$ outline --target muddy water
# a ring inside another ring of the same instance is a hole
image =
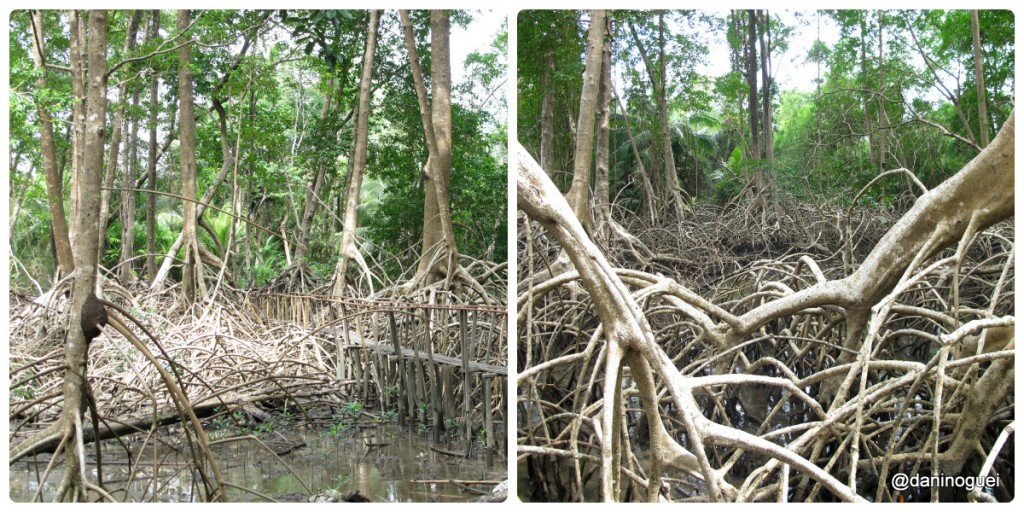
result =
[[[478,444],[475,448],[475,457],[467,459],[432,452],[430,436],[403,431],[391,424],[359,430],[355,429],[338,437],[292,427],[259,438],[276,450],[305,441],[307,445],[280,457],[291,470],[252,441],[216,445],[214,449],[221,472],[228,483],[254,492],[230,488],[228,493],[232,501],[267,501],[256,492],[283,501],[306,501],[310,494],[298,479],[305,481],[313,493],[330,488],[342,491],[357,490],[375,502],[475,501],[480,496],[464,492],[449,484],[414,483],[413,480],[504,480],[507,473],[505,461],[499,458],[491,469],[486,466]],[[151,501],[153,497],[153,447],[147,448],[133,480],[128,482],[129,463],[122,448],[105,444],[103,463],[103,481],[116,499],[124,501]],[[158,450],[158,458],[162,460],[157,479],[157,500],[168,502],[199,501],[199,484],[185,468],[185,459],[171,450]],[[16,502],[30,501],[39,488],[38,478],[45,471],[48,457],[40,457],[40,463],[20,462],[10,467],[10,498]],[[51,475],[43,485],[43,501],[50,501],[63,473],[58,471]],[[437,448],[462,452],[465,443],[451,446],[443,445]],[[96,477],[96,465],[90,462],[87,468],[93,482]],[[232,435],[228,433],[215,433],[210,437],[223,439]],[[366,443],[385,445],[368,449]],[[488,491],[491,486],[472,486]],[[91,454],[93,449],[90,444],[85,450]]]

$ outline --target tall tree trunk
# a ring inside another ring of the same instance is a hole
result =
[[[371,9],[359,88],[358,108],[356,112],[354,152],[348,187],[344,218],[344,226],[339,251],[339,258],[336,270],[334,290],[335,295],[341,295],[345,286],[348,261],[353,258],[365,272],[372,296],[373,292],[372,276],[355,243],[355,235],[358,224],[358,210],[360,199],[360,193],[367,157],[368,122],[372,80],[373,63],[380,15],[381,11]]]
[[[127,94],[128,86],[128,80],[121,82],[118,92],[118,99],[119,105],[111,137],[109,155],[101,192],[98,250],[99,261],[101,261],[105,250],[107,227],[110,220],[110,203],[112,195],[112,191],[118,172],[118,168],[120,161],[120,149],[127,122],[125,115],[128,102]],[[142,11],[136,10],[133,14],[129,22],[128,32],[125,40],[124,51],[126,55],[130,55],[136,44],[136,37],[141,18]],[[130,187],[129,182],[125,181],[126,187]]]
[[[759,114],[757,88],[757,69],[756,46],[757,39],[756,26],[756,16],[754,10],[747,10],[748,23],[747,44],[747,80],[749,89],[748,96],[748,102],[751,142],[751,160],[761,160],[762,154],[759,139]]]
[[[88,15],[88,42],[79,48],[88,55],[88,70],[83,66],[74,70],[74,80],[82,84],[88,96],[76,97],[85,106],[82,117],[89,123],[75,132],[85,136],[79,143],[82,158],[73,190],[78,202],[77,216],[73,217],[77,243],[74,247],[75,277],[72,286],[72,302],[66,348],[66,367],[63,387],[64,403],[59,425],[63,431],[67,453],[64,476],[57,498],[63,501],[85,501],[85,490],[81,460],[84,455],[79,451],[81,440],[76,438],[82,427],[82,415],[84,411],[88,345],[80,326],[82,322],[82,311],[86,298],[94,293],[97,270],[100,184],[104,158],[105,126],[107,99],[106,59],[107,17],[105,11],[91,11]],[[78,12],[72,12],[72,40],[83,38],[86,23]]]
[[[821,98],[821,68],[822,56],[818,55],[816,59],[816,93],[815,102],[817,137],[816,140],[816,155],[822,143]],[[816,42],[821,42],[820,21],[821,14],[819,10],[817,13],[817,33]]]
[[[121,224],[122,228],[119,266],[119,281],[126,286],[134,280],[133,268],[134,247],[134,228],[136,213],[136,195],[134,191],[126,191],[121,193]],[[125,169],[124,188],[135,188],[138,157],[138,116],[133,116],[126,141],[128,145],[124,165]],[[139,105],[140,91],[138,87],[133,87],[132,98],[133,110],[137,110]]]
[[[425,184],[424,224],[421,254],[416,276],[425,278],[427,285],[444,277],[457,261],[457,250],[452,229],[448,196],[451,159],[451,127],[449,21],[447,13],[440,11],[431,11],[431,51],[432,57],[431,76],[432,88],[430,101],[428,99],[408,11],[401,11],[406,41],[428,148],[428,160],[423,169]]]
[[[40,143],[47,190],[47,194],[53,237],[54,256],[59,273],[58,278],[69,275],[74,269],[74,261],[69,237],[67,220],[63,200],[63,186],[57,162],[55,139],[53,129],[52,116],[47,105],[40,103],[38,107],[40,128]],[[31,13],[33,33],[33,55],[35,67],[38,73],[36,87],[41,91],[46,90],[47,82],[45,63],[43,20],[42,13],[34,9]]]
[[[78,177],[83,166],[86,116],[86,105],[84,100],[86,93],[86,59],[85,52],[87,27],[81,11],[72,9],[69,13],[70,40],[69,45],[69,61],[72,77],[72,95],[81,101],[74,101],[72,105],[71,172],[69,183],[71,190],[76,190]],[[69,202],[68,219],[77,219],[79,199],[77,194],[72,193]],[[78,232],[73,229],[69,233],[69,240],[72,247],[77,247]]]
[[[986,94],[984,77],[983,58],[981,48],[979,14],[978,10],[970,10],[972,30],[972,43],[975,71],[975,77],[977,90],[979,123],[980,146],[983,148],[989,144],[988,120],[986,100]]]
[[[432,54],[431,77],[431,115],[434,129],[437,152],[433,160],[432,176],[428,176],[428,182],[433,181],[433,186],[427,188],[426,203],[436,203],[436,215],[425,213],[424,225],[423,262],[432,259],[427,256],[427,248],[440,247],[444,252],[444,266],[438,265],[433,268],[434,279],[427,278],[428,283],[450,273],[457,264],[458,254],[453,232],[449,198],[452,143],[450,37],[450,20],[447,11],[433,10],[431,14],[431,46]]]
[[[590,172],[592,163],[595,117],[599,97],[604,40],[606,11],[594,8],[591,12],[584,76],[577,124],[573,168],[572,184],[567,195],[567,201],[583,226],[590,232],[593,226],[592,221],[590,189]]]
[[[610,68],[611,64],[611,19],[606,17],[605,24],[605,41],[602,52],[602,73],[600,86],[598,131],[596,152],[594,197],[595,215],[595,234],[599,239],[607,240],[609,236],[609,228],[608,224],[611,220],[609,198],[609,157],[611,82]]]
[[[862,106],[864,113],[865,132],[868,136],[869,161],[873,162],[876,161],[875,154],[875,135],[873,131],[871,118],[868,107],[868,96],[867,61],[866,52],[867,44],[866,40],[867,30],[867,13],[862,13],[860,24],[860,38],[861,42],[860,46],[861,56],[861,85],[864,89],[862,96]]]
[[[554,179],[554,114],[555,98],[553,81],[555,70],[554,51],[553,47],[548,47],[545,51],[545,65],[543,77],[543,93],[541,105],[541,117],[540,164],[547,174]]]
[[[196,204],[192,201],[196,198],[196,147],[195,116],[193,100],[193,77],[191,67],[192,55],[190,43],[178,48],[179,74],[180,158],[182,186],[182,196],[187,199],[183,201],[183,222],[182,233],[184,248],[184,267],[182,275],[182,299],[186,309],[190,314],[194,312],[193,306],[205,295],[198,245]],[[184,32],[190,26],[190,10],[177,10],[177,24],[179,32]]]
[[[885,127],[889,124],[884,102],[885,94],[884,59],[884,10],[878,10],[878,76],[878,131],[879,147],[878,156],[879,170],[882,171],[886,170],[887,164],[887,131]]]
[[[770,19],[767,11],[759,11],[761,29],[759,35],[762,88],[762,109],[763,119],[762,126],[763,156],[769,163],[773,163],[775,159],[773,138],[772,92],[770,70],[770,46],[766,44],[766,37],[770,37]]]
[[[656,204],[657,198],[639,152],[629,124],[628,113],[619,96],[616,94],[617,102],[623,116],[623,122],[634,156],[636,163],[635,173],[639,176],[644,193],[644,203],[652,226],[656,224]]]
[[[664,170],[663,182],[665,186],[668,200],[673,206],[677,219],[682,220],[689,209],[681,194],[681,188],[676,167],[672,145],[671,129],[667,103],[667,76],[665,60],[665,39],[664,35],[665,29],[664,15],[659,13],[659,85],[657,89],[658,105],[663,148]]]
[[[156,192],[157,129],[159,105],[158,95],[159,85],[159,76],[156,71],[155,67],[151,67],[149,130],[149,151],[147,165],[147,189],[150,193],[146,194],[147,200],[146,229],[146,275],[148,280],[153,281],[157,271],[156,260],[156,239],[155,235],[156,223],[156,195],[152,192]],[[153,10],[151,27],[145,42],[149,43],[159,36],[160,10]]]
[[[732,71],[741,77],[746,77],[746,53],[748,48],[745,42],[745,29],[743,23],[743,14],[741,10],[734,9],[730,11],[730,21],[732,30],[739,43],[733,47],[732,56]],[[737,120],[739,133],[749,133],[748,121],[744,106],[745,97],[747,95],[743,88],[737,88],[736,92]],[[751,156],[752,153],[748,149],[747,156]]]

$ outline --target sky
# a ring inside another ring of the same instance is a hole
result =
[[[817,36],[816,16],[813,11],[805,11],[803,24],[797,21],[793,11],[777,11],[768,11],[773,17],[780,16],[785,25],[798,27],[790,38],[788,50],[780,56],[772,54],[772,70],[777,84],[783,89],[813,90],[816,73],[816,64],[806,61],[806,57]],[[729,72],[729,51],[727,42],[721,37],[713,37],[709,49],[708,63],[698,67],[700,72],[712,76],[719,76]],[[839,29],[829,17],[823,16],[821,20],[821,40],[831,47],[839,40]],[[715,12],[716,16],[724,17],[728,15],[728,11]]]
[[[453,86],[461,83],[464,75],[465,67],[463,63],[469,54],[475,52],[487,52],[490,48],[490,44],[505,18],[505,13],[492,10],[472,12],[473,19],[466,29],[453,24],[450,35],[450,45],[452,64],[452,78]]]

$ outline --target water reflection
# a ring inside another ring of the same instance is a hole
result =
[[[505,461],[499,459],[491,469],[487,467],[478,444],[469,460],[433,452],[430,435],[407,432],[393,425],[380,425],[362,429],[354,429],[339,436],[292,426],[263,436],[261,440],[277,452],[302,442],[307,444],[280,457],[284,464],[252,441],[240,441],[216,445],[214,451],[225,480],[241,489],[228,489],[231,501],[265,501],[261,494],[282,501],[306,501],[310,495],[299,479],[303,480],[314,493],[324,489],[355,490],[376,502],[473,501],[480,497],[447,484],[413,482],[417,480],[504,480],[507,473]],[[158,501],[173,502],[198,501],[202,486],[197,475],[178,451],[162,446],[155,451],[160,464],[154,479],[154,451],[151,444],[143,451],[142,460],[130,463],[122,448],[106,444],[103,457],[103,482],[116,499],[126,501],[151,501],[155,488]],[[30,501],[39,488],[38,480],[45,471],[49,459],[47,455],[38,457],[38,462],[22,461],[10,467],[10,498],[16,502]],[[51,500],[63,474],[59,469],[51,473],[43,485],[42,500]],[[464,442],[437,445],[442,450],[459,451],[465,448]],[[89,461],[88,474],[95,480],[97,473],[94,461]],[[130,445],[136,454],[140,444]],[[486,491],[492,486],[474,486]],[[92,446],[85,448],[92,458]]]

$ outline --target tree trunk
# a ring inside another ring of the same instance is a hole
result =
[[[861,56],[861,85],[864,89],[862,96],[862,106],[864,113],[865,131],[868,137],[869,161],[873,162],[876,161],[875,154],[875,135],[873,131],[871,117],[869,113],[868,105],[867,62],[866,51],[867,45],[866,41],[867,27],[866,13],[862,13],[862,17],[860,23],[860,37],[861,43],[860,48]]]
[[[594,197],[595,217],[595,234],[601,241],[609,239],[609,225],[611,219],[609,199],[609,157],[611,82],[610,68],[611,64],[611,19],[606,17],[605,26],[605,41],[602,52],[602,72],[600,86],[598,132],[596,153]]]
[[[654,153],[654,168],[661,168],[663,173],[661,182],[664,186],[665,202],[671,205],[678,219],[684,217],[688,207],[682,197],[673,154],[667,103],[667,88],[664,53],[664,24],[662,16],[659,16],[659,59],[657,71],[639,38],[634,26],[629,22],[630,30],[634,43],[644,62],[651,85],[652,95],[658,108],[659,126],[658,136],[662,151]],[[665,160],[663,165],[658,160]]]
[[[759,114],[757,88],[757,69],[756,46],[757,39],[755,10],[747,10],[748,23],[747,46],[747,80],[749,88],[748,97],[748,102],[751,142],[751,160],[759,160],[763,157],[759,140]]]
[[[822,142],[821,101],[821,64],[823,56],[819,54],[816,59],[816,93],[815,102],[817,137],[816,149],[815,153],[817,156],[817,151],[821,149]],[[821,14],[819,10],[816,14],[817,18],[817,33],[816,42],[821,42],[820,23]]]
[[[156,258],[156,240],[155,236],[156,224],[156,195],[151,192],[156,192],[157,129],[159,105],[158,101],[159,77],[155,68],[151,66],[150,71],[152,77],[150,88],[149,143],[147,175],[147,188],[151,193],[147,194],[146,237],[146,259],[145,263],[147,279],[152,281],[157,273]],[[153,10],[151,29],[147,36],[147,44],[159,36],[160,10]]]
[[[112,131],[109,154],[101,191],[98,242],[98,257],[101,262],[105,250],[107,235],[106,227],[111,219],[110,214],[110,203],[113,191],[112,191],[118,172],[120,161],[120,149],[127,122],[125,118],[128,102],[127,93],[128,81],[124,80],[118,90],[118,108]],[[142,11],[135,11],[130,19],[127,36],[125,40],[124,53],[128,56],[135,47],[137,31],[140,23]],[[130,187],[129,181],[125,180],[126,187]]]
[[[656,204],[657,198],[651,182],[643,163],[642,158],[635,142],[629,123],[628,113],[619,96],[616,94],[617,102],[623,116],[623,122],[634,156],[636,163],[635,173],[639,176],[644,193],[644,204],[648,214],[652,226],[656,224]]]
[[[53,238],[54,256],[59,273],[58,278],[72,274],[74,264],[63,200],[63,185],[57,163],[55,139],[53,129],[52,116],[47,105],[39,104],[40,142],[42,160],[46,182],[47,194]],[[46,90],[47,84],[45,65],[44,38],[42,12],[33,9],[31,16],[33,31],[33,58],[38,75],[36,86],[40,91]]]
[[[680,183],[676,167],[672,145],[671,128],[667,103],[667,73],[665,67],[665,40],[664,36],[665,26],[663,14],[659,14],[659,86],[657,90],[658,98],[659,117],[662,134],[664,169],[664,183],[666,188],[668,201],[673,205],[677,219],[683,219],[689,209],[682,196]]]
[[[130,284],[134,279],[133,269],[134,265],[132,260],[135,251],[134,240],[134,228],[136,213],[136,195],[134,191],[126,191],[121,193],[121,220],[122,230],[119,275],[119,281],[124,285]],[[125,160],[125,188],[135,187],[138,159],[138,118],[133,116],[127,140],[128,148]],[[140,92],[138,87],[133,87],[132,100],[133,110],[138,110]]]
[[[977,10],[970,10],[972,29],[972,42],[978,103],[980,146],[983,148],[989,144],[988,121],[982,51],[981,52],[979,14]]]
[[[759,11],[759,16],[761,20],[761,29],[759,34],[762,87],[762,109],[763,119],[762,126],[763,156],[769,163],[773,163],[775,159],[773,137],[772,92],[770,70],[770,46],[766,44],[766,37],[770,37],[770,18],[767,11]]]
[[[886,126],[889,124],[884,102],[885,93],[884,66],[884,10],[878,10],[878,41],[879,45],[878,54],[878,121],[878,129],[879,149],[878,153],[879,171],[885,171],[887,166],[887,153]]]
[[[180,118],[179,129],[182,194],[183,198],[192,199],[196,198],[196,147],[195,116],[193,100],[193,79],[191,67],[192,55],[190,43],[178,48]],[[186,200],[183,204],[183,222],[182,233],[184,248],[184,266],[182,274],[182,298],[185,308],[190,314],[194,312],[193,307],[205,294],[201,271],[202,267],[198,248],[196,203]],[[177,23],[179,32],[184,32],[190,26],[190,10],[177,10]]]
[[[404,28],[406,44],[415,84],[428,150],[428,160],[422,169],[425,182],[424,227],[421,254],[416,276],[425,278],[427,285],[443,278],[457,261],[457,251],[452,230],[448,196],[451,159],[450,54],[449,43],[449,16],[443,11],[431,11],[432,100],[428,100],[408,11],[400,11]]]
[[[428,204],[436,202],[436,206],[425,209],[424,226],[423,258],[420,264],[430,260],[427,249],[431,247],[441,247],[445,256],[439,262],[445,261],[445,266],[437,265],[431,269],[436,278],[427,280],[427,284],[449,274],[457,264],[458,255],[453,232],[449,199],[452,141],[450,35],[450,20],[447,12],[435,9],[431,14],[431,46],[432,54],[431,77],[431,109],[437,152],[433,159],[432,175],[428,177],[428,182],[433,181],[433,186],[427,188],[426,200]],[[432,214],[429,210],[435,210],[437,214]],[[438,272],[443,269],[445,274]]]
[[[570,206],[577,217],[588,232],[593,228],[592,221],[590,190],[590,174],[593,155],[593,148],[595,117],[598,101],[601,76],[606,14],[605,10],[593,9],[591,14],[582,91],[576,131],[572,184],[566,197]]]
[[[344,218],[344,226],[339,251],[339,258],[336,270],[334,290],[335,295],[341,295],[345,286],[348,261],[354,258],[366,275],[372,295],[373,291],[372,276],[355,243],[355,235],[358,224],[358,209],[360,201],[360,193],[367,157],[368,123],[372,80],[373,64],[380,14],[380,10],[371,10],[369,14],[369,24],[360,80],[358,104],[355,121],[354,157],[349,178]]]
[[[86,116],[86,106],[84,100],[86,93],[86,60],[85,51],[86,43],[85,39],[87,30],[82,12],[77,10],[70,10],[69,15],[70,36],[69,59],[72,77],[72,96],[83,100],[72,102],[71,173],[69,180],[69,186],[73,191],[77,189],[76,183],[83,165]],[[73,224],[77,216],[79,200],[77,194],[72,193],[69,202],[68,217]],[[72,229],[69,233],[69,240],[72,247],[77,247],[77,230]]]
[[[554,161],[554,108],[555,104],[554,83],[555,64],[554,59],[554,51],[552,47],[548,47],[545,52],[545,67],[543,77],[543,94],[541,106],[541,119],[540,164],[547,174],[554,179],[555,170]]]
[[[107,63],[106,58],[107,18],[105,11],[91,11],[88,15],[88,42],[80,49],[88,54],[88,71],[83,67],[76,69],[75,81],[84,85],[87,96],[77,97],[85,106],[82,118],[88,120],[88,124],[75,131],[86,137],[79,144],[82,159],[73,191],[78,200],[78,210],[74,220],[74,230],[78,243],[74,246],[75,276],[72,286],[72,302],[66,346],[66,367],[63,387],[64,405],[59,425],[64,434],[66,454],[64,476],[56,498],[63,501],[85,501],[84,463],[84,458],[77,435],[81,430],[86,381],[88,344],[81,329],[84,300],[95,292],[97,270],[100,186],[104,155],[107,81],[106,76]],[[77,12],[72,15],[77,21],[72,24],[72,40],[83,37],[86,23]]]

